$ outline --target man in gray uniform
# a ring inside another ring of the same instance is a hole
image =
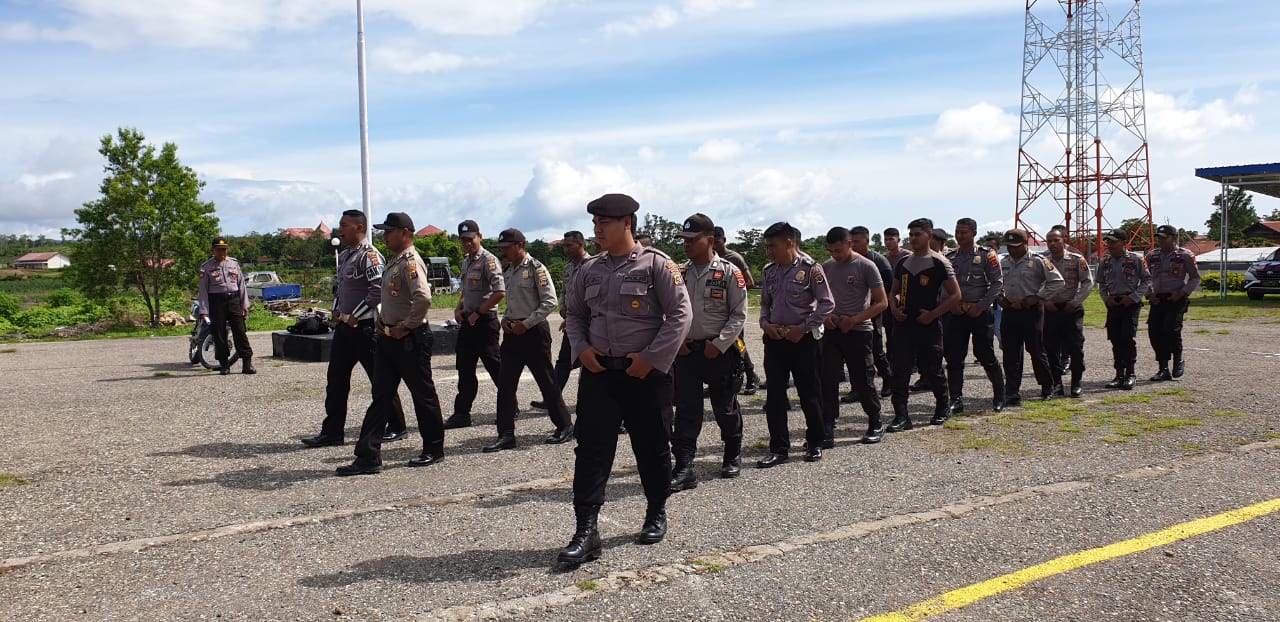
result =
[[[237,352],[243,364],[242,374],[255,374],[256,370],[252,364],[253,352],[247,337],[245,322],[250,306],[242,270],[236,259],[227,257],[228,245],[224,237],[219,236],[213,240],[212,247],[213,256],[199,268],[198,285],[199,312],[201,321],[210,322],[215,346],[215,355],[220,364],[219,373],[224,376],[230,373],[226,331],[229,322]]]
[[[851,394],[856,394],[868,419],[868,426],[862,441],[868,444],[879,442],[882,436],[881,415],[881,400],[874,386],[875,370],[872,341],[877,338],[873,322],[888,306],[881,274],[875,263],[853,250],[851,232],[843,227],[834,227],[827,233],[826,241],[831,258],[823,264],[823,272],[829,284],[835,307],[824,323],[825,331],[821,342],[822,400],[825,437],[823,447],[834,447],[834,426],[839,414],[839,372],[848,365]]]
[[[1047,250],[1044,256],[1052,262],[1065,281],[1064,288],[1045,301],[1044,342],[1054,382],[1054,395],[1063,395],[1062,377],[1065,372],[1064,360],[1069,360],[1071,374],[1070,387],[1070,397],[1077,398],[1082,395],[1081,380],[1085,368],[1083,347],[1085,338],[1083,332],[1084,302],[1091,293],[1093,285],[1092,272],[1084,256],[1070,250],[1066,245],[1065,231],[1052,230],[1046,237]]]
[[[576,456],[573,489],[576,530],[570,542],[557,556],[561,564],[577,564],[600,557],[601,549],[597,518],[617,448],[619,423],[625,421],[648,506],[638,543],[653,544],[663,540],[667,526],[665,503],[669,494],[673,387],[669,369],[690,328],[692,316],[688,294],[677,265],[658,249],[641,246],[634,240],[638,202],[624,194],[607,194],[589,203],[586,210],[592,214],[596,240],[603,252],[588,259],[577,273],[567,305],[568,334],[574,354],[584,367],[579,382]]]
[[[872,349],[876,372],[880,375],[882,382],[880,398],[890,397],[892,389],[892,367],[888,355],[886,337],[887,326],[893,322],[886,303],[886,310],[873,320],[874,334],[872,341]],[[850,239],[853,251],[872,261],[876,265],[887,293],[892,280],[893,269],[891,261],[884,255],[869,248],[869,228],[858,225],[850,228]],[[861,401],[851,388],[849,395],[841,399],[842,402],[849,403]]]
[[[496,307],[506,294],[503,276],[496,257],[481,246],[481,236],[478,225],[474,221],[468,220],[459,224],[458,235],[466,256],[462,259],[461,274],[462,291],[455,312],[455,319],[460,326],[456,348],[456,369],[459,376],[457,393],[455,397],[453,413],[445,422],[446,430],[471,426],[471,411],[478,389],[476,370],[477,361],[482,363],[493,382],[497,384],[500,365],[499,324]]]
[[[521,374],[527,365],[539,388],[554,428],[545,442],[549,444],[561,444],[571,439],[573,429],[572,422],[559,388],[555,384],[550,356],[551,335],[548,317],[556,306],[556,294],[548,269],[525,251],[525,236],[517,229],[506,229],[500,233],[497,244],[503,253],[506,311],[501,323],[503,333],[497,400],[497,441],[483,447],[483,452],[494,452],[516,447],[515,419],[518,412],[516,395]]]
[[[1157,374],[1150,379],[1155,382],[1171,380],[1182,376],[1185,368],[1182,344],[1183,319],[1189,304],[1189,297],[1200,285],[1201,280],[1193,253],[1177,246],[1177,229],[1170,225],[1160,225],[1156,230],[1157,247],[1147,253],[1146,259],[1151,275],[1151,290],[1146,296],[1151,305],[1148,316],[1148,330],[1150,342],[1155,353],[1159,367]],[[1169,368],[1170,358],[1173,362],[1172,374]]]
[[[338,259],[336,292],[332,317],[334,332],[328,365],[325,404],[326,415],[319,435],[300,439],[309,448],[343,444],[351,376],[354,366],[359,362],[371,382],[374,374],[374,316],[381,298],[381,284],[384,266],[384,258],[367,240],[367,219],[361,210],[346,210],[339,221],[338,235],[345,247]],[[400,399],[397,393],[393,400],[394,411],[382,440],[387,441],[398,440],[406,434],[406,424]]]
[[[963,413],[964,364],[972,340],[973,354],[985,371],[993,390],[992,407],[997,412],[1003,409],[1005,396],[1005,381],[994,351],[994,324],[993,303],[1003,290],[1003,278],[999,259],[994,251],[975,244],[977,223],[973,218],[960,218],[956,224],[957,248],[945,253],[953,266],[962,295],[962,304],[943,319],[944,348],[950,397],[950,415]]]
[[[1047,400],[1053,397],[1054,379],[1051,374],[1043,344],[1044,317],[1043,302],[1055,296],[1066,284],[1051,262],[1039,255],[1029,254],[1026,245],[1029,237],[1025,231],[1013,229],[1006,232],[1004,242],[1010,252],[1001,261],[1004,278],[1004,290],[999,302],[1004,307],[1004,317],[1002,321],[1004,370],[1006,382],[1006,404],[1018,406],[1021,402],[1020,389],[1023,371],[1023,347],[1031,357],[1034,375],[1041,388],[1041,399]]]
[[[561,246],[567,260],[562,277],[562,285],[558,312],[561,319],[559,323],[559,333],[566,333],[565,304],[569,296],[569,290],[576,272],[587,257],[585,250],[585,239],[581,231],[571,230],[563,235]],[[557,358],[555,363],[554,372],[557,387],[562,393],[572,370],[580,365],[573,358],[569,340],[566,334],[562,334]],[[534,400],[530,405],[534,408],[547,409],[545,402]]]
[[[1104,239],[1108,245],[1108,251],[1101,259],[1097,269],[1098,292],[1107,308],[1106,330],[1108,339],[1112,345],[1115,378],[1104,386],[1108,388],[1133,389],[1136,383],[1136,337],[1138,321],[1144,297],[1150,289],[1151,278],[1145,259],[1137,253],[1127,250],[1128,233],[1120,228],[1104,233]]]
[[[693,467],[697,439],[703,423],[703,384],[708,386],[712,409],[724,444],[721,477],[734,478],[740,473],[740,455],[743,423],[734,384],[739,358],[745,347],[740,337],[746,318],[746,280],[735,265],[716,254],[713,248],[713,224],[710,218],[700,213],[685,219],[680,232],[688,260],[679,267],[691,302],[692,316],[691,327],[674,363],[675,419],[672,446],[676,464],[671,480],[671,492],[697,487],[697,477]]]
[[[745,259],[739,252],[727,248],[725,230],[718,225],[714,229],[714,250],[717,254],[737,267],[743,277],[748,291],[756,286],[752,272]],[[759,378],[748,350],[744,349],[741,353],[741,362],[745,376],[745,381],[741,389],[741,395],[755,395],[759,387]]]

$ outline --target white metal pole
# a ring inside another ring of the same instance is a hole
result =
[[[1227,261],[1229,242],[1229,229],[1230,187],[1224,178],[1222,185],[1220,207],[1220,278],[1219,293],[1220,299],[1225,299],[1227,295],[1227,276],[1228,272]]]
[[[362,208],[368,222],[373,222],[371,212],[369,174],[369,157],[365,69],[365,45],[363,4],[362,0],[356,0],[357,16],[357,41],[360,137],[362,186]]]

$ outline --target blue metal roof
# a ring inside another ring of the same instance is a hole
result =
[[[1280,198],[1280,163],[1271,163],[1267,164],[1254,164],[1204,168],[1195,169],[1196,176],[1202,178],[1274,197]]]

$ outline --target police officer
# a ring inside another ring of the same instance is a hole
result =
[[[1113,361],[1116,374],[1114,379],[1103,386],[1130,390],[1136,385],[1136,333],[1143,298],[1151,288],[1151,278],[1145,260],[1141,255],[1127,250],[1128,233],[1121,229],[1116,229],[1105,233],[1103,237],[1108,245],[1108,251],[1099,262],[1096,281],[1099,293],[1107,309],[1106,329],[1108,340],[1112,343]]]
[[[680,268],[692,309],[691,327],[674,363],[675,418],[672,442],[675,466],[671,480],[671,492],[697,487],[697,477],[693,467],[696,443],[703,421],[703,384],[708,386],[712,410],[724,445],[721,477],[730,478],[739,476],[743,422],[736,394],[735,378],[740,357],[745,348],[741,335],[746,320],[747,282],[738,268],[713,250],[713,223],[709,217],[699,213],[686,218],[678,235],[683,239],[687,260]]]
[[[1065,286],[1056,294],[1046,299],[1044,306],[1044,343],[1053,379],[1055,395],[1063,395],[1062,377],[1065,372],[1064,361],[1069,361],[1071,374],[1070,387],[1070,396],[1076,398],[1082,396],[1081,378],[1085,368],[1083,348],[1085,339],[1083,331],[1084,302],[1091,293],[1093,285],[1092,272],[1085,258],[1067,247],[1064,231],[1052,230],[1046,237],[1047,250],[1044,255],[1064,278]]]
[[[1003,409],[1005,397],[1005,380],[994,350],[994,321],[993,304],[1003,290],[1003,277],[999,259],[993,250],[975,244],[977,224],[973,218],[962,218],[957,221],[955,232],[957,247],[946,253],[946,257],[951,261],[962,296],[961,304],[944,318],[944,347],[950,398],[950,414],[955,415],[964,412],[963,394],[965,361],[972,341],[974,356],[982,366],[992,386],[992,409],[997,412]]]
[[[745,282],[748,290],[755,288],[756,284],[752,272],[745,259],[741,254],[734,250],[727,248],[725,230],[717,225],[714,229],[714,249],[717,254],[737,267]],[[745,382],[741,390],[741,395],[755,395],[759,387],[759,378],[754,364],[750,356],[749,350],[744,349],[741,353],[742,366],[745,373]]]
[[[339,221],[338,236],[345,247],[338,259],[336,293],[332,311],[334,331],[327,371],[325,407],[326,414],[319,436],[301,438],[303,444],[313,447],[343,444],[351,374],[355,364],[360,363],[371,382],[374,374],[374,315],[381,298],[381,284],[384,266],[383,256],[367,240],[367,218],[361,210],[346,210]],[[401,439],[407,432],[400,398],[397,393],[393,399],[393,412],[382,440],[391,441]]]
[[[560,316],[559,329],[561,334],[560,345],[554,369],[554,375],[557,387],[562,393],[572,370],[580,365],[573,357],[569,341],[566,335],[565,306],[575,274],[587,257],[585,249],[585,239],[581,231],[573,230],[564,233],[561,244],[562,250],[567,260],[563,271],[558,312]],[[534,408],[545,409],[547,405],[542,401],[534,400],[530,405]]]
[[[872,339],[873,357],[876,371],[882,379],[882,387],[879,394],[881,398],[890,397],[892,388],[892,373],[886,345],[886,325],[893,323],[886,301],[885,311],[873,319],[874,335]],[[850,240],[853,251],[872,261],[878,269],[887,294],[893,275],[892,263],[886,256],[869,248],[869,229],[864,226],[855,226],[850,229]],[[849,396],[842,398],[842,402],[861,401],[851,388]]]
[[[845,366],[849,367],[851,394],[857,396],[868,419],[868,425],[862,441],[867,444],[879,442],[882,438],[881,413],[881,399],[874,386],[875,371],[873,342],[877,337],[873,322],[888,306],[880,271],[875,263],[853,250],[852,235],[848,228],[834,227],[826,235],[827,249],[832,257],[821,266],[830,288],[834,305],[833,312],[825,318],[821,352],[821,384],[825,438],[824,447],[834,447],[834,424],[839,415],[839,373]]]
[[[665,505],[669,492],[671,469],[670,437],[672,422],[673,384],[669,369],[691,326],[691,307],[679,268],[657,248],[640,246],[635,237],[637,201],[624,194],[607,194],[589,203],[586,210],[592,214],[596,239],[603,252],[587,260],[577,272],[567,305],[568,334],[573,351],[584,369],[579,381],[577,439],[573,490],[576,531],[557,559],[562,564],[576,564],[600,557],[601,547],[597,519],[617,448],[619,422],[625,421],[648,505],[638,544],[660,543],[668,529]]]
[[[220,364],[219,373],[224,376],[230,373],[228,361],[230,354],[227,345],[227,326],[230,322],[235,347],[243,363],[242,374],[257,374],[252,362],[253,352],[247,337],[245,322],[250,306],[242,270],[237,260],[227,256],[228,245],[224,237],[218,236],[212,242],[213,256],[199,268],[198,294],[200,319],[211,323],[211,329],[214,337],[215,355]]]
[[[1052,399],[1054,391],[1054,377],[1051,373],[1043,344],[1044,318],[1043,301],[1050,299],[1065,287],[1065,282],[1052,263],[1040,255],[1030,254],[1027,249],[1028,234],[1020,229],[1012,229],[1006,232],[1004,241],[1009,253],[1000,261],[1004,276],[1004,290],[998,301],[1005,310],[1002,322],[1003,360],[1006,383],[1006,404],[1020,405],[1024,347],[1031,358],[1034,375],[1041,388],[1041,399]]]
[[[556,307],[557,297],[549,272],[544,265],[525,251],[526,238],[519,229],[509,228],[500,233],[497,243],[503,255],[504,266],[503,279],[507,289],[506,310],[501,322],[503,333],[497,400],[497,441],[483,447],[483,452],[493,452],[516,447],[515,420],[518,411],[516,394],[521,374],[527,365],[539,389],[555,430],[544,441],[549,444],[561,444],[571,439],[573,428],[572,421],[559,389],[555,384],[550,356],[551,332],[548,317]]]
[[[372,384],[373,402],[363,421],[353,463],[337,468],[336,475],[343,476],[378,473],[382,464],[380,447],[388,420],[394,413],[394,398],[403,379],[412,397],[419,432],[423,440],[423,452],[408,462],[411,467],[429,466],[443,459],[444,430],[440,406],[431,371],[432,334],[426,319],[432,301],[426,266],[413,245],[414,225],[407,213],[389,213],[384,222],[374,227],[384,231],[384,240],[392,256],[383,274],[380,307],[375,322],[376,339],[375,368]]]
[[[466,256],[461,260],[462,290],[454,316],[460,327],[456,348],[456,367],[459,377],[453,412],[445,423],[446,429],[465,428],[472,424],[471,411],[478,389],[476,370],[477,360],[483,364],[492,381],[497,384],[500,365],[499,332],[500,328],[496,308],[505,295],[503,275],[496,257],[482,246],[479,227],[473,220],[466,220],[458,225],[458,235]]]
[[[807,428],[805,461],[820,461],[826,436],[822,410],[819,346],[825,320],[835,307],[822,267],[810,257],[799,252],[797,241],[800,232],[785,222],[777,222],[765,230],[764,239],[771,264],[764,269],[759,326],[764,330],[766,386],[766,416],[769,432],[769,454],[757,462],[759,469],[772,467],[789,461],[790,440],[787,411],[789,404],[787,394],[788,376],[794,377]]]
[[[1182,344],[1182,329],[1184,316],[1189,304],[1189,297],[1199,287],[1201,280],[1193,253],[1177,246],[1177,229],[1170,225],[1162,225],[1156,228],[1157,247],[1147,253],[1146,260],[1151,276],[1151,287],[1147,297],[1151,305],[1148,316],[1148,331],[1150,342],[1155,353],[1159,368],[1151,382],[1166,381],[1183,376],[1185,368]],[[1173,361],[1172,374],[1169,367],[1171,357]]]
[[[919,369],[922,378],[934,392],[935,404],[932,425],[942,425],[949,416],[948,387],[943,370],[943,330],[940,319],[960,304],[962,297],[951,262],[931,247],[933,224],[929,218],[918,218],[908,224],[911,254],[900,259],[895,267],[890,303],[895,323],[890,352],[893,369],[892,403],[895,417],[885,431],[896,432],[912,429],[913,425],[908,413],[909,381],[913,366]]]

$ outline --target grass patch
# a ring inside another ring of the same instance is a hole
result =
[[[1232,331],[1226,330],[1219,330],[1215,332],[1217,333],[1215,334],[1222,335],[1230,335]]]
[[[30,481],[15,473],[0,473],[0,488],[4,488],[19,487],[29,485]]]
[[[1205,335],[1213,333],[1212,332],[1212,331],[1208,329],[1198,329],[1193,332],[1196,334],[1201,334]]]
[[[969,430],[971,427],[971,423],[949,420],[944,423],[942,427],[949,430]]]
[[[1263,435],[1263,439],[1267,440],[1271,440],[1280,438],[1280,433],[1276,432],[1271,432]]]
[[[757,439],[753,444],[753,448],[759,450],[768,449],[769,447],[767,440],[763,439]]]
[[[597,581],[591,580],[584,580],[576,583],[575,586],[579,589],[583,591],[593,591],[598,590],[600,586]]]
[[[1156,395],[1161,396],[1186,396],[1190,394],[1182,389],[1164,389],[1156,392]]]
[[[159,371],[153,373],[153,377],[163,378],[173,377],[173,374],[169,372]]]
[[[1127,404],[1144,403],[1151,403],[1153,399],[1151,395],[1147,394],[1130,394],[1132,395],[1114,396],[1105,398],[1098,403],[1105,405]]]
[[[16,353],[18,349],[14,348],[3,348],[5,349],[0,349],[0,353]]]
[[[1100,439],[1101,441],[1111,444],[1117,444],[1128,443],[1131,439],[1122,437],[1112,436],[1105,436]]]
[[[1084,431],[1083,427],[1074,423],[1066,422],[1061,422],[1058,426],[1058,431],[1066,433],[1079,433]]]
[[[1109,425],[1115,421],[1119,416],[1116,412],[1100,411],[1098,412],[1092,412],[1088,413],[1085,419],[1084,425],[1088,427],[1100,427]]]
[[[692,563],[704,571],[716,573],[724,572],[728,568],[723,563],[713,558],[696,558]]]
[[[1237,411],[1221,409],[1214,409],[1210,414],[1217,417],[1228,418],[1243,418],[1248,416],[1247,413]]]

